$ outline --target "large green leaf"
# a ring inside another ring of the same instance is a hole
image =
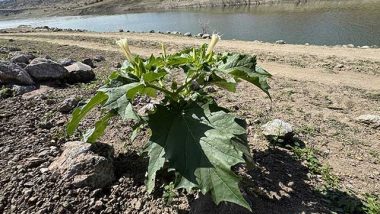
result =
[[[224,78],[218,73],[222,73],[216,71],[211,74],[211,82],[216,85],[227,90],[231,92],[235,92],[236,90],[236,85],[237,85],[236,81],[232,78]]]
[[[148,83],[159,80],[164,77],[167,73],[166,71],[162,69],[161,71],[157,72],[150,72],[143,74],[142,79],[146,82]]]
[[[82,119],[95,107],[98,105],[102,105],[102,109],[118,113],[123,120],[139,120],[138,115],[134,111],[130,102],[127,97],[128,92],[140,86],[140,83],[131,83],[117,87],[109,87],[108,85],[99,89],[96,95],[92,98],[82,107],[75,109],[73,113],[72,118],[67,126],[67,134],[72,135]],[[104,130],[98,131],[103,128],[102,126],[107,124],[109,119],[102,118],[99,122],[95,129],[90,130],[85,134],[84,139],[89,142],[93,142],[99,137],[103,134]],[[138,91],[133,94],[138,93]]]
[[[191,103],[188,107],[179,109],[166,106],[158,105],[155,113],[149,116],[149,120],[148,124],[152,131],[152,135],[150,140],[153,144],[157,144],[165,150],[165,157],[168,161],[169,167],[174,169],[188,181],[188,185],[197,186],[204,194],[210,193],[217,205],[222,201],[227,201],[236,203],[250,210],[250,207],[241,194],[238,184],[240,180],[239,177],[232,172],[231,167],[239,163],[244,163],[244,152],[233,142],[237,136],[242,136],[245,132],[245,128],[238,124],[234,116],[223,111],[209,112],[210,108],[200,106],[195,103]],[[149,167],[148,174],[152,175],[163,166],[161,164],[154,167]],[[181,187],[187,188],[186,182],[181,181]],[[154,161],[149,164],[157,164]]]
[[[105,102],[106,101],[108,96],[104,93],[102,92],[98,92],[95,96],[88,101],[83,107],[77,108],[74,111],[72,115],[72,117],[67,126],[67,133],[68,135],[72,135],[78,126],[81,120],[86,116],[88,112],[94,108],[96,106]]]
[[[254,56],[245,55],[237,54],[228,55],[224,62],[219,64],[216,70],[224,72],[229,74],[237,78],[245,80],[255,85],[265,92],[269,97],[270,95],[268,91],[270,88],[267,82],[267,78],[272,76],[268,72],[261,68],[256,65],[256,57]]]
[[[115,114],[113,111],[110,111],[102,118],[95,123],[95,128],[93,128],[89,130],[84,134],[83,138],[84,142],[93,143],[95,143],[97,139],[103,135],[108,125],[109,120],[116,115]]]
[[[134,90],[140,86],[142,84],[138,83],[131,83],[117,87],[110,87],[112,88],[104,87],[98,90],[104,92],[108,97],[107,102],[103,105],[103,109],[116,111],[121,117],[124,121],[129,120],[139,120],[139,118],[132,108],[132,104],[130,102],[128,98],[128,92],[129,94],[132,90],[133,92],[133,98],[136,92]]]
[[[146,181],[147,189],[148,193],[150,193],[154,190],[155,182],[156,172],[162,168],[164,166],[165,160],[164,154],[165,154],[164,148],[158,144],[154,143],[150,143],[147,149],[148,150],[149,160],[148,172]]]

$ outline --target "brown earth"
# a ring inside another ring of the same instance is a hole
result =
[[[355,122],[356,117],[363,114],[380,114],[380,49],[367,49],[294,45],[278,45],[256,42],[230,41],[225,40],[218,43],[218,51],[230,51],[258,55],[258,64],[274,75],[270,81],[273,103],[260,91],[246,83],[241,83],[236,94],[217,91],[214,95],[221,104],[250,122],[249,131],[249,141],[255,161],[260,167],[260,171],[250,172],[253,180],[266,194],[258,195],[247,190],[247,197],[256,213],[329,213],[332,209],[317,190],[321,179],[312,177],[302,162],[296,160],[290,150],[278,148],[269,148],[268,143],[262,135],[260,129],[261,125],[272,119],[279,118],[293,124],[299,139],[309,147],[314,148],[321,163],[331,166],[331,173],[338,177],[341,191],[352,192],[352,199],[363,198],[366,193],[377,195],[380,191],[380,133],[377,129]],[[99,33],[37,32],[21,33],[17,30],[12,33],[0,34],[0,46],[17,47],[41,56],[50,55],[53,59],[70,58],[79,60],[97,55],[105,56],[106,61],[98,63],[96,68],[97,80],[90,84],[82,84],[58,88],[42,88],[29,94],[0,101],[0,187],[0,211],[7,213],[35,212],[43,210],[47,213],[74,213],[103,212],[96,209],[93,201],[101,201],[105,210],[116,212],[137,213],[243,213],[238,207],[227,204],[216,207],[206,198],[180,193],[171,206],[166,206],[162,198],[162,189],[159,188],[155,194],[148,195],[143,184],[146,165],[146,160],[139,155],[142,143],[131,144],[127,136],[130,132],[130,127],[114,120],[107,134],[100,141],[114,145],[118,153],[117,166],[118,181],[112,186],[98,191],[86,188],[72,189],[55,182],[56,178],[47,173],[41,173],[40,169],[46,167],[61,152],[51,152],[47,157],[40,155],[41,151],[52,150],[51,146],[58,148],[66,141],[63,134],[64,124],[71,117],[55,110],[65,98],[75,95],[86,99],[93,94],[116,63],[123,60],[114,43],[115,39],[127,37],[130,41],[132,52],[144,56],[160,53],[161,42],[167,44],[169,51],[173,52],[189,46],[199,45],[209,41],[200,39],[169,35],[132,33]],[[38,157],[42,159],[40,165],[31,167],[29,158]],[[84,127],[90,126],[96,116],[96,113],[83,123]],[[0,58],[6,59],[7,55],[2,54]],[[32,186],[27,182],[33,182]]]

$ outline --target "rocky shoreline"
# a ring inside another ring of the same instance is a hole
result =
[[[0,34],[5,34],[15,32],[23,32],[25,33],[37,31],[58,32],[89,32],[89,31],[82,29],[61,28],[55,27],[44,26],[34,27],[27,25],[22,25],[18,27],[13,29],[0,29]],[[158,33],[156,34],[171,35],[180,36],[194,38],[209,39],[211,38],[211,34],[207,32],[192,33],[192,32],[168,31],[158,31],[152,30],[144,32],[145,31],[138,32],[131,30],[121,28],[119,29],[114,29],[120,33],[128,33],[153,34]],[[373,50],[380,47],[376,45],[370,45],[356,46],[353,44],[344,44],[342,45],[320,45],[318,46],[331,47],[354,48],[368,49],[372,48]],[[285,40],[278,40],[272,43],[258,40],[255,40],[251,42],[261,43],[274,44],[281,45],[288,44]],[[303,44],[298,44],[307,46],[314,45],[310,43]],[[1,53],[1,48],[0,51]]]

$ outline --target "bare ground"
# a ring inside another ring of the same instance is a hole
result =
[[[330,207],[324,203],[324,197],[317,191],[320,181],[311,177],[303,163],[294,159],[292,152],[285,149],[270,149],[267,142],[260,132],[260,126],[271,119],[280,118],[292,124],[298,133],[297,137],[309,147],[314,148],[321,162],[330,166],[332,174],[339,178],[340,190],[353,193],[356,198],[363,198],[366,193],[377,195],[380,191],[380,131],[357,122],[353,119],[362,114],[380,114],[380,49],[369,49],[292,45],[277,45],[265,43],[236,41],[222,41],[218,46],[218,51],[233,51],[258,55],[259,64],[274,75],[270,81],[273,102],[266,98],[264,94],[245,83],[240,84],[237,95],[218,91],[214,95],[222,104],[250,122],[249,131],[249,141],[255,160],[261,167],[262,171],[250,172],[253,178],[267,193],[265,197],[252,194],[247,195],[256,213],[327,213],[331,211]],[[78,190],[77,196],[70,196],[66,189],[61,191],[59,200],[48,194],[41,197],[43,204],[31,204],[20,197],[17,192],[22,195],[26,171],[40,181],[34,190],[42,192],[44,188],[59,189],[50,178],[32,170],[23,171],[17,168],[29,158],[35,156],[42,150],[52,145],[60,147],[64,141],[61,135],[64,123],[70,117],[55,111],[56,107],[65,98],[71,95],[79,95],[85,98],[89,97],[101,83],[116,62],[120,62],[122,58],[114,44],[115,39],[126,37],[130,39],[132,52],[145,56],[160,53],[160,42],[167,44],[171,52],[190,46],[201,44],[208,41],[192,38],[155,34],[123,33],[67,33],[35,32],[23,33],[15,32],[0,35],[0,46],[18,46],[24,51],[33,51],[38,55],[50,55],[53,59],[66,58],[81,59],[99,54],[106,57],[106,61],[99,64],[96,70],[98,80],[92,84],[72,86],[65,88],[50,88],[41,95],[29,95],[1,100],[0,105],[0,129],[1,185],[5,188],[0,191],[6,213],[16,212],[27,211],[37,211],[48,203],[54,203],[53,210],[61,209],[73,212],[89,212],[91,206],[86,204],[91,197],[91,190]],[[115,196],[126,190],[128,196],[118,203],[126,203],[115,210],[133,213],[164,213],[190,212],[195,213],[238,213],[243,212],[234,206],[226,205],[216,207],[207,199],[194,199],[180,195],[174,205],[168,208],[160,198],[148,196],[143,187],[143,180],[146,163],[133,153],[142,146],[130,144],[125,136],[130,132],[129,127],[115,121],[107,134],[101,141],[113,145],[121,156],[127,156],[133,163],[121,157],[120,180],[114,183],[116,187],[102,193],[97,199],[105,201],[106,207],[115,205],[109,202]],[[52,118],[53,128],[47,130],[38,128],[38,124],[45,122],[46,118]],[[77,197],[74,207],[69,208],[58,205]],[[133,209],[134,199],[144,201],[142,210]],[[48,165],[55,155],[51,155],[43,164]],[[14,181],[12,177],[19,178],[20,182]],[[88,126],[92,119],[84,124]],[[12,190],[11,195],[4,194]],[[12,148],[6,152],[5,148]]]

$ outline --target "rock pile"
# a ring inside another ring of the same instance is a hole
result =
[[[47,83],[67,83],[72,84],[84,82],[85,83],[89,82],[95,79],[95,74],[93,70],[94,65],[92,59],[88,58],[83,61],[88,63],[75,62],[73,59],[62,59],[57,62],[47,57],[42,58],[40,57],[35,57],[33,54],[20,52],[19,49],[12,49],[4,47],[0,47],[1,51],[9,54],[9,61],[0,61],[0,98],[5,98],[5,97],[21,95],[36,89],[42,84]],[[93,60],[97,62],[103,61],[105,57],[97,56]]]

